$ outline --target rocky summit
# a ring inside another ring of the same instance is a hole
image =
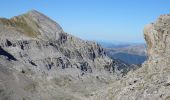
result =
[[[87,100],[93,97],[93,93],[107,87],[110,84],[119,79],[129,71],[133,67],[119,61],[113,60],[106,56],[105,52],[102,47],[98,44],[94,42],[88,41],[84,41],[71,35],[64,32],[60,25],[55,22],[46,16],[34,10],[32,10],[24,14],[8,19],[4,18],[0,18],[0,100]]]
[[[95,94],[92,98],[92,100],[170,100],[170,15],[161,15],[156,22],[152,23],[148,25],[144,28],[144,33],[145,39],[147,43],[147,49],[149,57],[149,59],[143,64],[141,68],[140,68],[135,71],[130,71],[125,77],[118,81],[114,82],[105,89],[99,91],[95,93],[93,94]]]

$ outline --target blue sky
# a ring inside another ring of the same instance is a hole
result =
[[[1,0],[0,7],[0,17],[5,17],[9,18],[16,15],[21,14],[30,10],[33,9],[37,10],[45,14],[60,24],[66,32],[67,32],[83,39],[90,40],[97,40],[108,41],[115,42],[113,41],[126,42],[144,42],[143,35],[143,27],[147,24],[156,20],[156,19],[159,15],[164,14],[170,13],[170,0],[5,0]]]

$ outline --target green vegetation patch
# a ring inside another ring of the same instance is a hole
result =
[[[40,35],[40,33],[38,29],[41,27],[34,21],[30,18],[28,17],[30,16],[24,15],[22,16],[16,17],[9,19],[1,18],[0,20],[0,24],[4,25],[4,26],[9,28],[16,29],[16,30],[21,32],[22,33],[23,33],[28,36],[33,37],[38,37],[36,36]]]

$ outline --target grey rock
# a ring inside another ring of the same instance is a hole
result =
[[[128,71],[128,66],[124,63],[111,59],[107,57],[102,47],[98,44],[94,42],[88,41],[84,41],[80,39],[66,33],[63,30],[58,24],[39,12],[33,10],[25,14],[8,19],[1,18],[0,21],[0,60],[1,60],[0,64],[1,72],[5,67],[5,70],[10,71],[5,73],[0,72],[3,75],[0,78],[0,85],[5,88],[0,89],[0,99],[15,100],[69,100],[85,100],[90,96],[93,91],[98,91],[101,87],[105,87],[113,81],[117,79],[117,76],[122,77],[122,73],[123,74]],[[8,77],[5,80],[4,77]]]

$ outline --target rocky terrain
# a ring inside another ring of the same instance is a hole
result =
[[[138,66],[130,66],[118,60],[112,59],[107,56],[103,48],[97,43],[88,41],[84,41],[66,33],[63,30],[58,24],[39,12],[33,10],[25,14],[8,19],[4,18],[0,18],[0,94],[0,100],[170,100],[170,34],[170,15],[161,15],[156,22],[148,25],[144,28],[144,33],[147,44],[148,59],[139,69]],[[131,68],[135,69],[137,70],[132,70]]]
[[[99,91],[94,93],[94,96],[90,99],[95,100],[170,100],[170,15],[161,15],[156,22],[150,24],[145,27],[144,30],[145,39],[147,43],[147,50],[149,58],[142,66],[142,67],[138,69],[135,71],[130,71],[124,78],[120,80],[115,82],[107,87],[106,89],[102,89]]]
[[[122,62],[115,60],[113,60],[107,57],[102,47],[97,43],[88,41],[84,41],[80,39],[66,33],[63,30],[58,24],[46,16],[34,10],[24,14],[8,19],[4,18],[0,18],[0,100],[82,100],[91,97],[93,92],[99,91],[102,88],[106,87],[110,84],[119,79],[129,71],[132,66],[130,66]]]
[[[119,59],[123,61],[124,62],[128,63],[129,64],[142,64],[147,58],[146,48],[145,44],[136,44],[134,45],[133,44],[123,47],[119,47],[105,48],[106,54],[110,57],[115,59]]]

